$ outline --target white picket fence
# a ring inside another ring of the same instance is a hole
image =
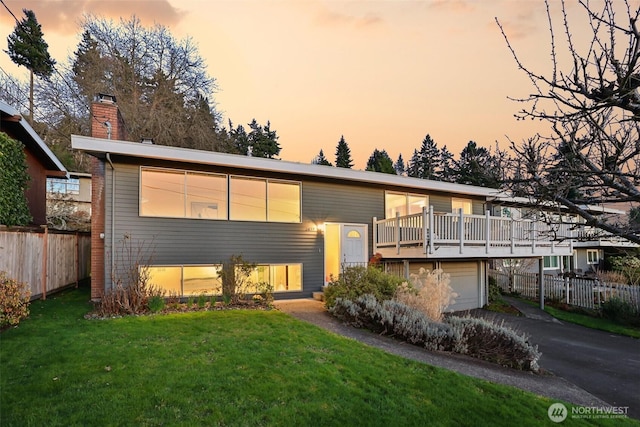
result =
[[[570,305],[591,309],[599,309],[602,303],[613,297],[629,303],[640,310],[640,286],[634,286],[616,283],[605,283],[595,279],[561,277],[549,275],[544,275],[544,295],[546,299],[565,302]],[[497,284],[503,292],[520,294],[524,297],[539,300],[538,277],[537,273],[515,273],[510,275],[509,273],[492,270],[489,275],[496,278]]]

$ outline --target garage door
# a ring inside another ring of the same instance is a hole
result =
[[[478,262],[469,262],[449,263],[443,262],[441,266],[444,272],[449,274],[451,281],[450,285],[458,295],[455,300],[455,304],[449,307],[447,311],[458,311],[479,308],[479,285]]]

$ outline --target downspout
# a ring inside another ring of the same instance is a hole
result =
[[[113,289],[114,260],[114,253],[115,225],[115,168],[112,162],[110,157],[110,153],[106,153],[106,159],[110,165],[112,170],[111,185],[111,222],[110,226],[111,230],[110,234],[111,236],[111,254],[110,258],[111,262],[110,273],[110,277],[111,289]]]

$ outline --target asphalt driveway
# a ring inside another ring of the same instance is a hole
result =
[[[628,407],[628,415],[640,419],[640,340],[604,332],[557,320],[538,308],[530,306],[515,299],[508,298],[509,302],[520,310],[525,316],[500,315],[480,310],[475,313],[484,317],[504,320],[505,324],[528,335],[532,343],[538,347],[542,354],[540,361],[541,367],[587,391],[612,406],[621,407]]]
[[[293,300],[289,301],[276,301],[276,307],[282,311],[336,333],[401,356],[475,377],[513,386],[552,398],[566,401],[580,406],[601,407],[605,406],[628,407],[627,414],[631,417],[640,419],[640,340],[615,335],[559,321],[538,308],[512,300],[525,316],[502,315],[482,310],[474,310],[471,314],[501,321],[512,328],[529,336],[529,341],[538,346],[542,354],[540,363],[543,373],[538,375],[501,367],[494,364],[455,354],[433,352],[383,336],[345,325],[327,313],[322,303],[314,300]]]

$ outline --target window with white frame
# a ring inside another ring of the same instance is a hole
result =
[[[73,178],[68,179],[54,178],[47,178],[47,192],[49,193],[68,194],[75,195],[79,194],[80,187],[80,183],[79,179]]]
[[[428,196],[418,194],[394,192],[385,192],[385,212],[386,218],[392,218],[396,216],[396,214],[403,216],[422,212],[423,208],[428,208]]]
[[[222,291],[222,285],[219,273],[222,267],[221,265],[153,265],[148,267],[149,282],[163,290],[169,295],[187,296],[200,295],[219,295]]]
[[[599,262],[599,250],[590,249],[588,250],[587,251],[587,264],[592,265],[598,264]]]
[[[456,198],[452,198],[451,204],[452,204],[452,213],[459,213],[462,209],[462,213],[466,215],[472,215],[472,203],[471,199]]]

